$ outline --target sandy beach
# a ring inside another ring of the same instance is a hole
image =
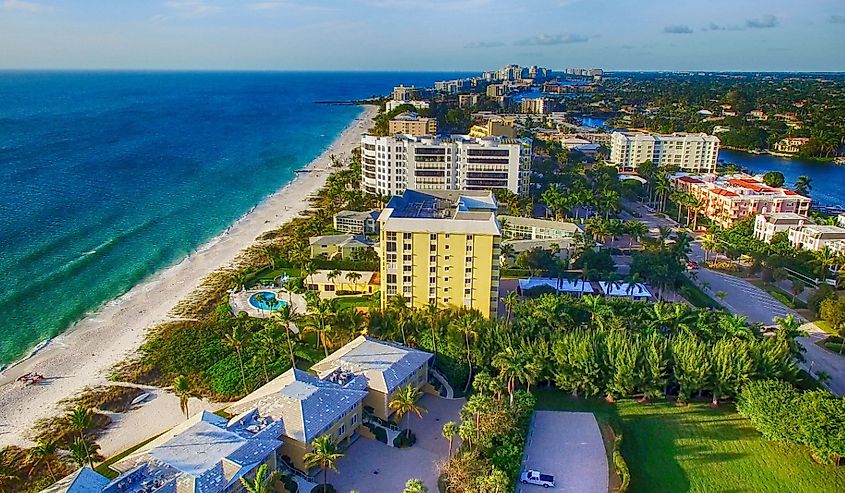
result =
[[[331,171],[330,154],[348,157],[352,149],[360,144],[360,137],[370,126],[378,108],[366,106],[364,110],[322,154],[314,160],[290,183],[266,199],[226,230],[177,264],[165,269],[118,298],[105,304],[96,312],[80,321],[69,330],[51,341],[34,355],[4,370],[0,376],[0,448],[9,445],[27,446],[32,444],[27,438],[30,428],[39,419],[62,413],[57,404],[87,387],[106,383],[109,369],[134,354],[143,342],[148,329],[169,319],[169,311],[210,273],[228,264],[259,235],[294,218],[307,208],[306,197],[322,187]],[[114,426],[100,441],[104,455],[108,455],[163,431],[179,422],[179,404],[140,406],[119,419],[133,426]],[[16,381],[17,377],[34,371],[44,375],[45,381],[37,385],[26,386]],[[192,402],[192,412],[214,407],[211,403]],[[154,399],[153,403],[165,403],[167,398]]]

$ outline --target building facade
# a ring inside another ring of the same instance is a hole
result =
[[[420,90],[414,86],[408,86],[400,85],[394,87],[392,93],[392,100],[397,101],[404,102],[408,102],[419,98],[420,94]]]
[[[508,239],[525,240],[552,240],[566,238],[575,238],[581,235],[583,232],[576,223],[515,216],[499,215],[498,217],[504,238]]]
[[[359,257],[363,251],[373,248],[374,242],[365,236],[349,234],[343,234],[339,235],[327,235],[312,237],[309,240],[310,249],[312,258],[322,256],[329,260],[338,259],[350,260]]]
[[[428,190],[484,190],[503,188],[522,195],[527,194],[530,181],[530,172],[532,143],[530,139],[511,139],[498,137],[476,138],[460,135],[445,137],[399,135],[384,137],[365,135],[362,139],[362,188],[367,192],[382,195],[397,195],[407,189]]]
[[[804,216],[809,214],[811,200],[789,189],[770,187],[753,176],[741,174],[728,176],[702,175],[695,176],[678,173],[669,178],[673,188],[689,193],[702,203],[701,213],[722,227],[726,228],[731,226],[737,221],[753,215],[769,213],[792,213]]]
[[[422,117],[415,113],[405,112],[397,116],[389,121],[389,135],[401,134],[417,136],[437,135],[437,122],[435,118]]]
[[[611,137],[610,163],[614,164],[621,171],[634,171],[642,162],[650,161],[661,167],[669,167],[676,170],[691,173],[712,173],[716,171],[720,141],[717,137],[705,134],[675,133],[668,135],[652,134],[636,132],[614,132]]]
[[[419,110],[426,109],[430,108],[430,103],[426,101],[420,100],[400,101],[402,100],[390,100],[385,103],[385,112],[391,112],[400,107],[404,105],[410,105]]]
[[[393,196],[380,216],[381,276],[382,305],[386,306],[391,298],[402,295],[413,308],[429,305],[446,305],[476,309],[485,317],[494,317],[498,307],[499,261],[501,232],[495,216],[497,205],[490,191],[425,191],[406,190],[402,196]]]
[[[378,223],[377,219],[380,211],[376,210],[368,211],[343,211],[336,213],[333,217],[333,227],[336,231],[360,235],[364,234],[375,233],[378,231]]]
[[[796,248],[813,251],[819,251],[826,247],[830,249],[834,254],[841,254],[845,253],[845,229],[839,226],[827,225],[805,224],[806,225],[791,228],[788,233],[788,239],[791,245]]]
[[[553,100],[546,98],[528,98],[520,100],[520,112],[528,114],[550,114],[554,110],[555,104]]]
[[[797,227],[814,223],[807,217],[799,214],[791,213],[767,213],[763,214],[758,214],[755,219],[754,230],[754,238],[770,244],[775,234],[783,232],[788,232],[790,228]]]

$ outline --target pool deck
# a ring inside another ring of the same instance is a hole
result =
[[[264,287],[235,292],[230,294],[229,299],[230,306],[234,314],[245,313],[249,316],[255,318],[268,318],[273,311],[267,310],[263,310],[252,306],[249,302],[250,297],[255,294],[261,292],[271,292],[275,294],[277,298],[283,301],[291,303],[297,314],[304,314],[307,310],[307,305],[303,296],[295,293],[291,295],[286,290],[276,287]]]

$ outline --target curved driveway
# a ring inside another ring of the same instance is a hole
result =
[[[609,472],[607,457],[602,437],[596,419],[592,413],[551,411],[535,411],[533,417],[524,455],[522,469],[532,469],[555,476],[556,484],[554,488],[545,488],[533,485],[518,484],[516,493],[526,493],[544,491],[556,491],[578,493],[607,493]]]

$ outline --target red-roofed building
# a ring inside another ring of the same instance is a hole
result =
[[[792,213],[804,216],[809,214],[811,199],[798,194],[794,191],[781,188],[770,187],[752,176],[740,174],[727,177],[721,177],[711,174],[698,176],[680,175],[671,177],[673,188],[689,193],[703,204],[700,212],[722,227],[731,227],[737,220],[763,213]]]

